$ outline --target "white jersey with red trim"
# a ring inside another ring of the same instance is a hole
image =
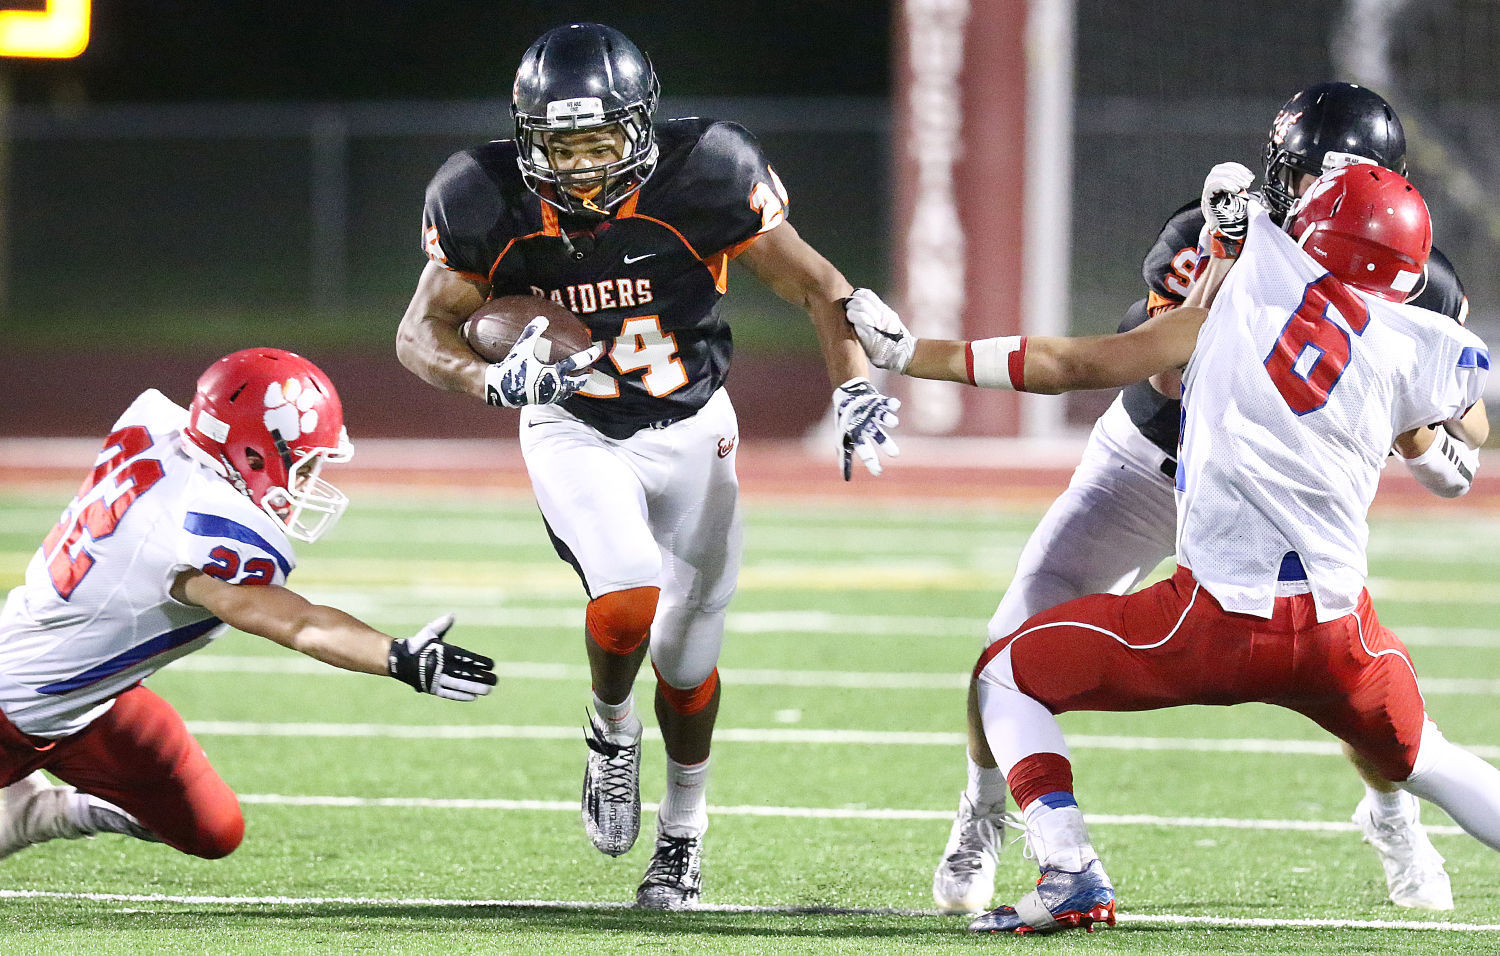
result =
[[[1437,313],[1372,297],[1340,283],[1298,247],[1261,211],[1254,212],[1243,253],[1223,284],[1200,334],[1184,377],[1183,443],[1178,472],[1178,558],[1227,610],[1271,618],[1282,560],[1289,551],[1299,555],[1322,622],[1354,610],[1367,576],[1367,512],[1394,437],[1415,428],[1457,418],[1480,399],[1489,363],[1487,349],[1477,336]]]
[[[176,602],[168,591],[180,571],[193,568],[234,584],[282,584],[296,561],[283,529],[220,475],[182,450],[181,430],[187,425],[187,411],[153,389],[142,394],[116,422],[89,476],[30,562],[23,585],[11,591],[0,613],[0,710],[20,731],[50,739],[76,733],[109,708],[115,697],[170,661],[206,645],[226,628],[205,609]]]

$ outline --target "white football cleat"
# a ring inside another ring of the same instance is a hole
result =
[[[71,786],[52,786],[40,770],[0,790],[0,860],[25,848],[57,838],[76,839],[92,836],[94,831],[78,827],[68,817],[67,806],[77,791]]]
[[[1005,819],[1003,811],[981,816],[965,792],[960,799],[960,803],[943,856],[934,874],[932,891],[934,901],[940,910],[950,913],[978,914],[988,909],[995,890],[995,876],[1006,825],[1015,825]]]
[[[582,816],[587,835],[600,852],[617,857],[629,851],[637,839],[640,823],[639,773],[641,743],[640,735],[631,739],[618,734],[606,734],[604,722],[592,716],[586,734],[588,753],[581,802]]]
[[[1359,828],[1365,841],[1375,848],[1385,872],[1389,897],[1395,905],[1408,908],[1439,911],[1454,910],[1450,879],[1444,868],[1444,859],[1433,846],[1419,820],[1419,800],[1404,790],[1401,794],[1403,809],[1402,817],[1393,822],[1376,820],[1373,805],[1368,795],[1361,799],[1352,818]]]

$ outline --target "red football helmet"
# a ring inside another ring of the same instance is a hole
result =
[[[348,497],[318,476],[323,463],[348,461],[352,454],[338,394],[326,374],[304,357],[280,349],[258,348],[239,351],[219,359],[200,376],[184,433],[191,445],[205,453],[220,472],[284,528],[290,537],[311,542],[329,529],[347,506]]]
[[[1291,209],[1287,230],[1301,248],[1342,282],[1389,301],[1405,302],[1419,292],[1433,241],[1428,207],[1416,189],[1399,174],[1373,164],[1346,166],[1321,175]]]

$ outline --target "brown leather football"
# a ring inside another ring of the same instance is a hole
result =
[[[460,328],[472,350],[489,362],[503,361],[526,325],[536,316],[545,316],[550,322],[541,337],[552,345],[546,361],[553,363],[589,347],[591,339],[587,326],[565,307],[541,296],[525,295],[511,295],[490,299],[472,313]]]

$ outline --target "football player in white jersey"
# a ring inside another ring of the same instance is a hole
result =
[[[24,583],[8,594],[0,618],[0,858],[49,839],[119,832],[205,858],[223,858],[239,845],[245,828],[236,795],[214,770],[174,709],[140,682],[170,661],[205,646],[231,626],[348,670],[393,676],[420,691],[460,701],[488,694],[496,682],[491,660],[443,641],[453,617],[440,617],[410,638],[394,639],[331,607],[314,605],[284,586],[295,561],[289,539],[313,541],[334,524],[348,499],[319,475],[323,463],[345,461],[352,453],[338,396],[325,373],[303,357],[277,349],[248,349],[221,358],[202,375],[188,410],[148,389],[119,417],[83,484],[28,565]],[[42,769],[65,782],[50,785]]]
[[[1173,485],[1177,462],[1180,416],[1176,372],[1127,385],[1094,426],[1081,460],[1064,492],[1050,506],[1023,548],[1013,577],[988,624],[986,644],[1002,638],[1035,613],[1088,593],[1133,591],[1173,551],[1176,514]],[[1405,136],[1395,109],[1373,90],[1345,82],[1324,82],[1297,91],[1271,121],[1264,152],[1266,180],[1261,194],[1278,224],[1317,174],[1353,162],[1374,163],[1402,173],[1405,169]],[[1453,909],[1451,887],[1440,856],[1419,824],[1417,800],[1385,783],[1350,753],[1366,785],[1353,818],[1381,859],[1390,898],[1398,905],[1427,909]],[[939,908],[952,912],[980,912],[990,906],[1005,814],[1006,784],[997,771],[979,766],[969,754],[967,780],[943,856],[934,872],[933,897]],[[1206,217],[1197,198],[1171,215],[1142,263],[1149,294],[1131,307],[1118,331],[1125,331],[1182,302],[1190,292],[1196,263],[1210,250],[1199,243]],[[1446,258],[1434,248],[1412,303],[1464,322],[1468,306],[1461,283]],[[862,290],[849,301],[852,315],[882,308]],[[1444,477],[1433,490],[1449,495],[1468,486],[1465,478],[1456,488]],[[1425,484],[1426,466],[1441,450],[1409,465]],[[1464,451],[1469,476],[1477,465],[1477,454]]]
[[[1476,448],[1489,432],[1479,401],[1490,359],[1481,340],[1449,319],[1403,303],[1420,278],[1432,241],[1427,209],[1415,189],[1397,174],[1373,165],[1354,165],[1322,175],[1292,210],[1287,237],[1220,167],[1210,175],[1203,198],[1216,254],[1200,278],[1213,309],[1179,306],[1124,334],[1075,339],[1011,337],[965,342],[912,339],[898,320],[855,325],[873,358],[916,376],[1049,393],[1120,385],[1184,365],[1184,435],[1178,469],[1177,574],[1130,596],[1098,593],[1035,615],[985,651],[975,668],[970,697],[970,742],[981,764],[999,767],[1019,807],[1042,874],[1035,891],[974,921],[975,931],[1040,932],[1114,921],[1115,898],[1073,795],[1072,767],[1054,715],[1071,710],[1140,710],[1187,704],[1275,703],[1306,715],[1350,745],[1368,765],[1409,793],[1435,802],[1476,839],[1500,850],[1500,770],[1448,742],[1425,714],[1412,663],[1398,638],[1380,625],[1365,589],[1367,510],[1390,448],[1418,456],[1459,444]]]

